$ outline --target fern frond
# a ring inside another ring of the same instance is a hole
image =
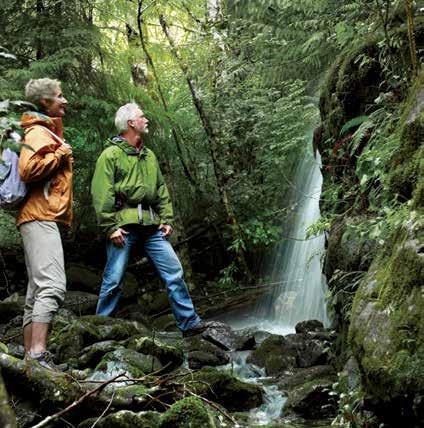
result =
[[[355,132],[352,136],[352,139],[349,145],[350,149],[350,155],[352,156],[355,152],[362,141],[367,132],[371,129],[374,128],[375,124],[372,120],[368,120],[364,122],[363,122]]]
[[[345,123],[340,132],[340,136],[343,136],[346,132],[352,128],[360,125],[368,120],[369,120],[369,116],[363,115],[354,118]]]

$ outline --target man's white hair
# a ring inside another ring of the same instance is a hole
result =
[[[141,109],[138,104],[134,103],[127,103],[119,108],[116,113],[115,118],[115,125],[119,133],[124,132],[128,130],[128,120],[132,120],[136,119],[138,113]]]
[[[58,88],[60,89],[60,81],[54,79],[44,78],[39,79],[32,79],[26,84],[25,89],[25,95],[28,101],[39,106],[42,99],[50,99],[54,97],[55,93]]]

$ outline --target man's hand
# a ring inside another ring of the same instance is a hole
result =
[[[164,224],[160,224],[158,228],[158,229],[163,231],[164,233],[164,237],[166,238],[170,236],[172,234],[173,230],[171,226],[169,225]]]
[[[129,235],[127,234],[130,233],[121,228],[117,228],[119,229],[117,230],[110,235],[110,238],[115,246],[122,247],[124,247],[125,243],[125,235]]]

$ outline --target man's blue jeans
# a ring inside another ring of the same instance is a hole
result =
[[[162,231],[136,225],[127,225],[123,227],[128,233],[125,237],[125,243],[124,247],[115,246],[110,239],[107,243],[107,261],[103,276],[103,280],[96,311],[98,315],[110,316],[114,314],[121,296],[125,273],[131,248],[137,245],[143,245],[145,251],[155,266],[159,274],[166,285],[169,301],[178,327],[182,332],[195,327],[201,320],[196,313],[185,283],[183,277],[183,270],[180,262],[170,243],[166,240]]]

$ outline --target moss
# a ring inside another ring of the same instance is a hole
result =
[[[421,246],[418,240],[406,235],[402,230],[391,243],[392,252],[390,256],[380,257],[374,262],[371,271],[364,280],[356,296],[352,312],[352,321],[348,339],[363,371],[366,391],[375,398],[384,402],[398,398],[411,397],[424,388],[424,296],[422,292],[422,286],[424,278],[424,258],[420,252]],[[379,299],[372,299],[378,289]]]
[[[77,428],[91,428],[95,422],[95,426],[99,428],[147,428],[145,427],[153,428],[157,428],[159,425],[160,414],[156,412],[151,411],[135,413],[128,410],[123,410],[106,416],[97,421],[98,418],[94,418],[88,419],[81,423]]]
[[[201,370],[183,378],[184,381],[190,381],[194,391],[198,394],[206,397],[222,405],[231,411],[246,410],[257,407],[263,402],[262,393],[262,389],[257,385],[248,383],[241,381],[228,373],[211,368],[202,368]]]
[[[168,371],[180,366],[184,360],[183,350],[174,346],[168,345],[159,340],[155,338],[145,337],[138,337],[130,341],[128,345],[131,348],[137,351],[147,355],[152,355],[158,358],[164,367],[165,366]]]
[[[215,427],[212,417],[209,415],[207,410],[201,400],[195,397],[187,397],[173,404],[170,409],[167,410],[162,417],[160,423],[160,428],[198,428]]]

